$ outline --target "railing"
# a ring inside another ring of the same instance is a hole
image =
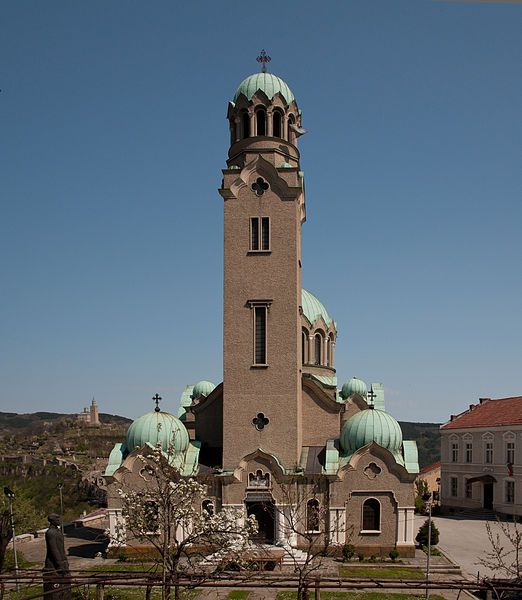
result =
[[[321,591],[385,590],[390,591],[406,590],[413,593],[424,593],[427,587],[430,591],[444,590],[471,591],[483,590],[488,598],[499,598],[503,591],[522,591],[522,585],[500,580],[484,580],[480,582],[469,580],[429,581],[423,580],[392,580],[388,579],[316,577],[299,581],[297,575],[280,573],[225,574],[211,577],[203,573],[190,576],[182,575],[175,581],[171,579],[164,583],[162,573],[147,571],[114,571],[109,573],[88,571],[75,571],[67,578],[43,578],[41,570],[23,570],[17,575],[0,575],[0,600],[8,600],[17,585],[21,588],[16,597],[20,600],[34,600],[51,597],[61,587],[70,590],[83,590],[86,598],[91,598],[90,591],[95,591],[95,600],[104,600],[106,588],[143,588],[145,600],[150,600],[154,589],[168,588],[168,598],[171,589],[220,588],[232,588],[250,590],[259,588],[279,590],[306,589],[309,595],[314,595],[316,600],[320,600]],[[35,586],[40,586],[44,581],[58,586],[50,592],[38,591]]]

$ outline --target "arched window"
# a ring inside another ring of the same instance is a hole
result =
[[[273,113],[273,136],[276,137],[283,137],[282,134],[282,117],[281,113],[277,110],[276,109]]]
[[[316,333],[314,337],[314,362],[317,366],[322,364],[322,349],[323,339],[321,335],[322,334]]]
[[[306,516],[307,532],[320,532],[320,522],[319,503],[317,499],[312,499],[308,500],[306,508]]]
[[[259,136],[265,136],[266,134],[266,113],[264,109],[260,109],[256,111],[257,134]]]
[[[250,137],[250,119],[249,115],[247,111],[244,111],[241,116],[242,130],[243,133],[242,138],[246,138]]]
[[[288,121],[288,141],[294,144],[295,144],[296,139],[296,135],[294,130],[293,130],[291,126],[296,124],[295,123],[295,117],[292,115],[290,115]]]
[[[334,349],[334,335],[331,333],[328,338],[328,345],[327,362],[327,366],[332,367],[333,367],[334,359],[334,355],[333,357],[334,352],[333,347]]]
[[[202,512],[208,514],[208,516],[213,516],[215,511],[214,510],[214,505],[212,501],[210,500],[204,500],[202,503]]]
[[[307,362],[308,336],[307,331],[303,329],[302,331],[301,342],[302,360],[302,364],[306,364]]]
[[[362,529],[366,531],[380,531],[380,505],[379,501],[374,498],[370,498],[365,501],[363,505],[362,525]]]

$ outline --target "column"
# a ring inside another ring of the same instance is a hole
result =
[[[346,537],[346,529],[345,508],[330,508],[329,511],[329,531],[328,533],[331,544],[344,544]]]

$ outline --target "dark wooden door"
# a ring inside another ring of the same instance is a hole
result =
[[[493,509],[493,483],[483,483],[483,507],[486,509]]]

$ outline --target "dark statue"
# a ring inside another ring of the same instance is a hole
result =
[[[46,548],[46,557],[43,572],[45,598],[52,600],[71,600],[71,595],[70,583],[63,580],[68,580],[70,576],[69,566],[64,546],[64,537],[60,527],[60,517],[56,514],[48,515],[49,527],[45,534]]]

